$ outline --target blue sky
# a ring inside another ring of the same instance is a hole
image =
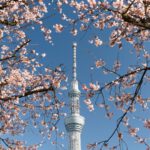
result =
[[[108,45],[108,39],[110,32],[108,31],[101,32],[92,28],[90,28],[88,32],[84,33],[80,33],[77,37],[73,37],[69,32],[70,27],[64,24],[66,28],[61,34],[57,34],[53,31],[52,35],[54,43],[54,45],[50,44],[44,40],[44,36],[38,30],[40,29],[36,28],[35,31],[27,30],[29,38],[33,39],[31,43],[31,48],[35,49],[41,53],[45,53],[47,54],[46,58],[42,59],[42,63],[46,66],[54,67],[60,64],[64,64],[64,69],[66,73],[69,78],[68,87],[71,80],[72,72],[72,43],[76,41],[78,45],[77,48],[77,58],[78,62],[77,67],[79,84],[81,92],[83,92],[81,88],[81,84],[86,83],[92,82],[99,81],[100,85],[102,85],[107,81],[109,81],[115,77],[109,75],[105,75],[99,70],[95,69],[95,65],[95,60],[101,58],[106,61],[106,65],[111,68],[118,55],[122,64],[122,68],[121,73],[125,73],[127,68],[129,64],[135,64],[136,61],[135,52],[132,46],[124,42],[123,50],[119,50],[117,46],[110,48]],[[84,103],[83,104],[84,97],[81,97],[80,101],[81,105],[81,113],[85,118],[86,120],[82,135],[82,150],[86,150],[86,145],[89,143],[97,142],[105,139],[109,137],[116,125],[115,118],[111,120],[106,119],[104,110],[99,108],[95,107],[95,111],[89,112]],[[144,150],[145,147],[139,144],[136,144],[134,140],[127,134],[127,130],[123,128],[123,134],[124,132],[125,139],[128,144],[128,150]],[[37,133],[33,131],[29,128],[26,135],[22,137],[33,143],[41,140]],[[93,45],[89,44],[88,40],[93,37],[96,33],[104,41],[104,45],[97,47]],[[50,143],[53,141],[45,139],[47,140],[39,150],[58,150],[62,148],[60,148]],[[45,20],[44,23],[47,27],[52,28],[53,23],[62,23],[58,18],[53,17]],[[66,136],[63,140],[58,138],[58,143],[63,143],[65,146],[64,150],[66,150],[67,146],[67,140]],[[60,130],[65,130],[64,127],[63,120],[61,120],[59,124]],[[121,112],[116,110],[112,107],[117,117],[121,116]],[[67,96],[67,92],[62,96],[67,103],[69,100]],[[110,143],[117,143],[117,139],[115,138],[110,141]],[[139,126],[133,119],[133,124],[135,124],[135,128]],[[146,135],[150,134],[150,131],[146,130],[148,131],[143,134]],[[144,94],[148,95],[147,88],[144,93]],[[131,50],[133,50],[133,54],[131,54]],[[94,69],[91,69],[92,66]]]

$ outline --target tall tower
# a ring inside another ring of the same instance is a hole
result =
[[[70,101],[70,114],[69,116],[65,118],[65,126],[68,134],[69,142],[69,149],[67,150],[81,150],[81,135],[82,129],[84,125],[84,121],[85,119],[80,114],[80,103],[79,105],[80,92],[78,86],[77,76],[76,69],[77,64],[76,59],[76,50],[77,44],[75,43],[73,43],[73,79],[72,79],[70,92],[68,94]]]

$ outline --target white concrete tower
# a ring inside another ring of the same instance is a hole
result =
[[[76,50],[77,44],[75,43],[73,43],[73,80],[72,78],[70,93],[69,91],[68,95],[70,99],[70,115],[67,115],[69,116],[65,118],[65,126],[68,134],[69,142],[69,149],[67,150],[81,150],[81,135],[82,129],[84,125],[84,121],[85,119],[80,114],[80,103],[79,105],[80,92],[78,86],[77,76],[76,69],[77,64],[76,59]]]

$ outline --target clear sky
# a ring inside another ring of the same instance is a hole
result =
[[[30,47],[37,50],[41,53],[45,53],[47,54],[46,58],[42,59],[43,64],[46,66],[54,67],[60,64],[64,64],[64,70],[69,78],[68,87],[69,90],[69,85],[71,80],[72,72],[72,43],[76,41],[78,45],[77,48],[77,59],[78,61],[77,68],[79,84],[81,92],[83,92],[81,86],[83,83],[88,84],[92,82],[98,81],[102,86],[107,80],[107,82],[114,78],[109,75],[104,75],[100,70],[95,69],[95,60],[103,58],[106,62],[107,67],[112,67],[117,56],[121,61],[123,69],[121,71],[122,75],[126,70],[128,65],[133,64],[137,61],[135,58],[135,52],[132,46],[128,45],[124,42],[123,49],[119,50],[117,46],[110,48],[108,44],[109,31],[101,32],[90,27],[88,31],[84,33],[80,33],[77,37],[73,37],[69,32],[70,28],[66,23],[61,23],[65,26],[65,30],[60,34],[55,34],[54,29],[52,34],[54,45],[52,45],[44,40],[44,36],[38,30],[40,29],[36,28],[33,32],[31,29],[28,29],[28,35],[32,40]],[[87,109],[85,104],[83,103],[84,97],[81,97],[80,101],[81,105],[81,113],[86,119],[84,128],[82,134],[82,150],[86,150],[86,145],[89,143],[97,142],[105,139],[109,137],[115,127],[116,123],[116,116],[111,120],[106,118],[104,110],[95,106],[95,111],[91,112]],[[64,149],[50,143],[54,140],[45,139],[45,142],[42,147],[39,148],[39,150],[66,150],[68,145],[66,136],[62,139],[58,137],[58,143],[63,144],[65,145]],[[128,150],[144,150],[145,146],[144,148],[141,144],[136,144],[134,140],[127,134],[127,130],[123,128],[123,134],[124,132],[125,139],[128,144]],[[26,139],[32,143],[36,142],[41,140],[37,133],[36,133],[29,128],[25,138]],[[104,45],[99,47],[95,47],[87,42],[96,34],[101,37],[102,41],[104,41]],[[48,28],[52,28],[52,25],[59,22],[60,23],[59,17],[55,17],[57,16],[45,19],[44,23]],[[116,110],[112,105],[112,109],[117,117],[121,116],[121,111]],[[62,94],[62,99],[68,103],[69,100],[67,96],[67,91],[63,96]],[[65,131],[63,121],[62,119],[59,124],[60,129]],[[110,141],[110,143],[117,143],[117,139],[115,138]],[[144,135],[150,135],[150,131],[144,133]],[[135,123],[135,127],[138,127],[140,125]],[[148,90],[145,90],[145,94],[147,94]],[[131,54],[131,50],[133,50],[133,54]],[[101,101],[100,97],[98,101]],[[64,109],[69,109],[68,107]],[[134,119],[133,122],[134,125]],[[55,140],[55,134],[54,137]]]

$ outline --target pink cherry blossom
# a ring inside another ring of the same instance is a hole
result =
[[[131,128],[130,126],[129,130],[129,134],[132,136],[136,136],[138,131],[139,131],[139,128]]]
[[[59,33],[63,31],[64,27],[60,24],[56,24],[52,27],[56,30],[55,31]]]
[[[96,67],[99,68],[105,65],[105,63],[101,58],[99,61],[98,59],[95,63]]]
[[[148,119],[144,121],[144,127],[148,129],[150,129],[150,119],[149,121]]]
[[[91,8],[92,6],[92,8],[96,6],[96,1],[94,0],[87,0],[90,6]]]

